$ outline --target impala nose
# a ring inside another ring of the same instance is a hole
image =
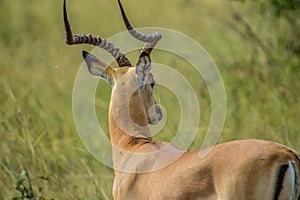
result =
[[[154,125],[159,122],[162,118],[162,111],[160,106],[158,105],[160,104],[156,104],[152,105],[149,109],[149,124]]]

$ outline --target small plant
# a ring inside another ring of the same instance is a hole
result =
[[[42,180],[46,181],[50,180],[47,177],[41,176],[36,177],[32,179],[30,177],[27,171],[23,170],[22,170],[21,174],[20,172],[21,179],[17,181],[15,189],[21,193],[21,196],[11,198],[13,199],[11,200],[46,200],[42,193],[43,188],[42,187],[38,187],[38,191],[36,193],[34,190],[32,186],[32,181],[38,180]]]

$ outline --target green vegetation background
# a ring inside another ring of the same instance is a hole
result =
[[[62,1],[42,1],[32,0],[22,1],[0,0],[0,9],[0,148],[0,199],[11,199],[19,194],[15,189],[16,182],[22,178],[20,172],[25,169],[32,177],[43,176],[49,177],[48,181],[37,180],[33,183],[34,189],[43,188],[43,195],[48,198],[61,199],[111,199],[111,191],[113,179],[113,170],[103,165],[90,155],[82,144],[76,131],[72,116],[72,89],[77,71],[82,61],[81,49],[92,50],[90,46],[68,46],[64,44],[64,32],[62,20]],[[299,126],[300,100],[300,17],[299,10],[287,7],[273,7],[266,1],[239,1],[233,2],[222,0],[199,1],[195,0],[152,1],[140,0],[124,0],[124,5],[133,24],[137,27],[153,26],[174,29],[188,35],[200,43],[207,51],[218,66],[224,81],[227,97],[227,115],[223,133],[219,142],[249,138],[258,138],[276,141],[300,151]],[[91,1],[69,0],[68,4],[69,16],[74,32],[94,33],[106,38],[125,30],[116,1],[106,0],[95,0]],[[165,52],[155,51],[152,56],[153,61],[174,67],[188,78],[198,95],[201,111],[201,121],[198,133],[190,150],[199,149],[210,119],[210,99],[205,85],[200,76],[196,76],[191,66],[176,56]],[[162,132],[155,136],[155,139],[170,141],[176,132],[179,119],[180,109],[175,97],[166,90],[158,86],[155,94],[168,113],[168,120]],[[105,82],[100,81],[96,99],[96,108],[100,123],[107,132],[107,113],[110,89]],[[129,57],[135,62],[139,51],[130,53]],[[276,12],[281,9],[285,12]]]

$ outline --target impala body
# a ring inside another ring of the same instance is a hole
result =
[[[199,158],[199,151],[187,152],[181,150],[165,142],[154,142],[150,136],[149,125],[158,123],[162,118],[162,110],[153,98],[153,90],[155,83],[151,70],[150,53],[161,38],[159,33],[144,35],[136,31],[131,25],[120,2],[118,0],[124,21],[129,32],[132,36],[146,43],[135,66],[112,44],[97,36],[83,34],[79,35],[72,35],[66,11],[66,6],[64,1],[64,20],[66,32],[66,43],[70,45],[86,43],[101,47],[109,52],[118,62],[120,68],[114,69],[107,65],[88,52],[83,51],[83,56],[91,74],[105,79],[113,88],[110,102],[109,115],[109,122],[111,142],[113,147],[113,157],[115,172],[115,177],[113,189],[113,197],[117,200],[161,200],[171,199],[190,200],[300,200],[300,157],[298,153],[282,145],[269,141],[253,139],[228,142],[217,145],[203,158]],[[209,151],[204,149],[200,151]],[[172,158],[172,162],[168,162]]]

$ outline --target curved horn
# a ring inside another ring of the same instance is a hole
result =
[[[116,60],[120,68],[121,67],[128,66],[132,66],[130,62],[123,53],[121,53],[120,49],[115,47],[114,46],[113,44],[109,42],[108,43],[106,39],[103,39],[99,36],[94,36],[90,34],[77,34],[73,35],[72,32],[70,24],[68,19],[66,7],[66,0],[64,0],[63,6],[63,10],[64,24],[66,36],[65,40],[66,44],[70,45],[81,44],[90,44],[102,48],[111,54]]]
[[[120,0],[118,0],[119,6],[122,14],[123,20],[125,24],[127,29],[132,36],[137,39],[146,43],[144,46],[142,51],[144,51],[150,54],[152,50],[158,42],[162,37],[161,33],[157,32],[153,33],[154,34],[146,35],[141,33],[134,29],[128,19],[121,3]]]

